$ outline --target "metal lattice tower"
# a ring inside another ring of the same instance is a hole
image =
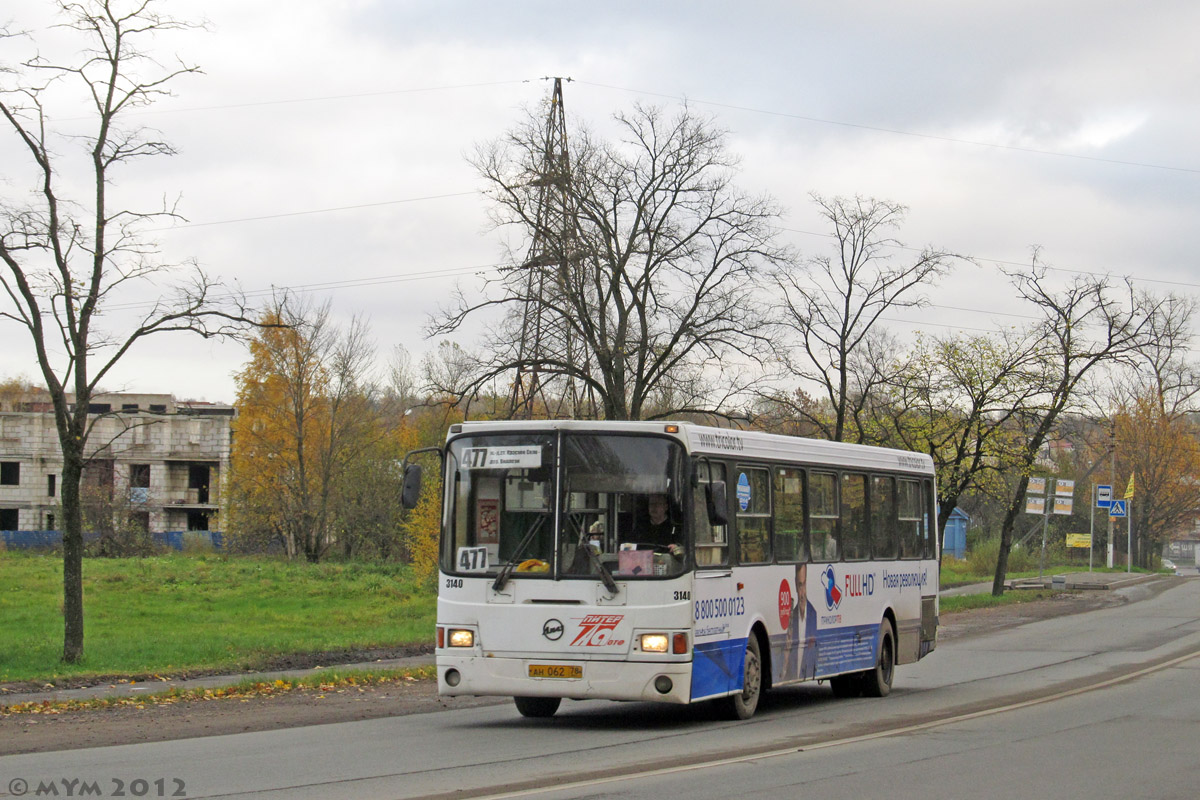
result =
[[[573,414],[579,415],[582,400],[573,379],[569,377],[555,407],[551,408],[539,363],[548,346],[560,348],[568,363],[573,363],[578,347],[565,327],[548,318],[540,299],[559,290],[561,276],[571,273],[569,259],[576,257],[577,223],[570,197],[571,170],[562,89],[563,78],[555,77],[544,131],[542,159],[535,177],[529,184],[538,188],[535,229],[527,257],[518,269],[525,270],[525,308],[518,350],[518,363],[511,404],[512,416],[531,418],[539,400],[549,416],[561,416],[569,402]]]

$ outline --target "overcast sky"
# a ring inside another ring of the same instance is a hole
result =
[[[729,132],[729,147],[742,160],[741,189],[775,196],[787,210],[784,235],[805,255],[829,246],[808,195],[865,195],[903,203],[911,209],[898,238],[911,247],[931,245],[974,257],[928,293],[933,307],[891,315],[891,328],[903,338],[915,331],[990,330],[1024,321],[998,265],[1027,265],[1033,245],[1062,281],[1077,271],[1133,277],[1142,288],[1196,295],[1200,284],[1194,235],[1200,227],[1200,4],[1186,0],[1144,3],[1040,0],[985,4],[929,0],[824,4],[788,2],[614,2],[606,3],[169,0],[172,15],[209,21],[209,30],[162,37],[160,53],[198,64],[206,74],[179,79],[175,96],[141,116],[180,149],[177,157],[146,161],[117,176],[121,198],[178,197],[187,222],[155,233],[165,255],[176,260],[195,258],[210,274],[254,291],[286,286],[331,301],[335,316],[369,318],[382,363],[397,342],[418,356],[432,345],[421,335],[430,311],[448,302],[456,281],[472,292],[501,257],[499,237],[488,229],[481,182],[465,159],[476,144],[499,136],[550,92],[547,76],[571,77],[564,91],[567,117],[601,129],[607,117],[639,100],[676,106],[683,98]],[[112,389],[175,393],[177,397],[231,402],[244,347],[172,335],[137,347],[105,385]],[[1,320],[0,375],[38,377],[24,330]],[[25,190],[16,142],[0,133],[0,193],[12,199]],[[28,0],[9,10],[16,28],[33,29],[46,20],[44,0]]]

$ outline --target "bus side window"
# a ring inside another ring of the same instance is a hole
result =
[[[897,510],[895,492],[895,478],[876,475],[871,477],[871,493],[870,498],[872,553],[874,558],[890,560],[898,558]]]
[[[772,561],[771,540],[771,525],[772,519],[770,493],[771,478],[768,469],[753,467],[739,467],[738,484],[736,490],[738,507],[736,517],[738,536],[738,561],[743,564],[766,563]]]
[[[843,473],[841,483],[841,540],[843,556],[846,560],[865,560],[869,558],[870,542],[869,521],[867,515],[867,476],[860,473]]]
[[[728,543],[726,525],[710,525],[706,501],[706,488],[709,482],[711,469],[711,481],[725,481],[725,464],[708,462],[696,466],[699,484],[693,493],[693,515],[695,535],[695,560],[698,567],[728,565]]]
[[[925,514],[922,503],[922,489],[918,480],[902,479],[898,481],[899,497],[900,557],[906,559],[919,559],[924,557],[925,547],[925,535],[923,531],[923,522]]]
[[[809,525],[813,559],[821,561],[836,561],[841,557],[838,546],[839,526],[839,505],[837,476],[831,473],[812,472],[809,476]]]
[[[936,524],[937,516],[935,511],[934,494],[931,481],[925,480],[921,482],[922,496],[922,508],[925,509],[924,522],[922,529],[925,542],[925,558],[932,559],[938,557],[937,550],[938,544],[937,539]]]
[[[805,562],[809,560],[808,539],[804,523],[804,471],[793,468],[777,468],[775,475],[775,509],[774,544],[776,559],[781,562]]]

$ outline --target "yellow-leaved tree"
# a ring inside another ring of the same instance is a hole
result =
[[[1150,567],[1150,555],[1172,538],[1181,538],[1190,532],[1200,512],[1200,493],[1195,489],[1200,483],[1200,430],[1187,413],[1168,409],[1155,389],[1149,389],[1121,404],[1114,416],[1117,475],[1136,475],[1136,493],[1129,507],[1134,534],[1135,564]]]
[[[442,504],[442,477],[440,473],[441,463],[435,457],[426,456],[422,462],[424,477],[418,506],[408,512],[402,524],[404,539],[415,574],[426,581],[436,577]],[[447,429],[452,424],[463,421],[465,416],[459,404],[451,397],[443,395],[426,397],[423,412],[405,418],[405,423],[398,433],[404,452],[431,446],[439,446],[444,442]]]
[[[368,376],[373,354],[365,324],[356,319],[343,331],[331,323],[329,306],[284,298],[265,313],[250,346],[250,360],[237,376],[239,417],[235,420],[231,472],[230,536],[241,545],[260,546],[281,540],[289,556],[317,562],[339,543],[348,549],[353,541],[349,510],[364,503],[360,491],[373,458],[377,464],[386,433]],[[388,453],[381,456],[390,465]]]

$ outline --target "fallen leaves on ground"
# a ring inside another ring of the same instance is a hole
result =
[[[237,698],[243,702],[250,698],[269,697],[296,691],[314,690],[321,693],[363,691],[361,687],[397,683],[413,683],[434,678],[432,666],[413,669],[339,673],[335,671],[301,678],[279,678],[272,681],[247,681],[232,686],[188,689],[172,688],[164,692],[135,696],[110,697],[60,701],[44,700],[0,706],[0,716],[21,714],[40,715],[56,715],[69,711],[111,708],[128,708],[143,709],[151,705],[167,705],[183,702],[198,702]],[[315,699],[325,699],[325,694],[318,694]]]

